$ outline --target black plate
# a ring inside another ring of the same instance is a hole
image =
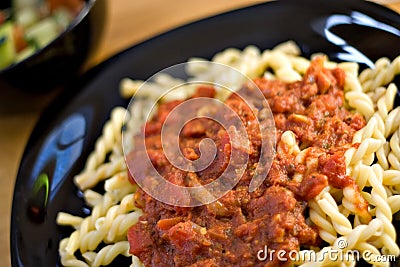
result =
[[[100,135],[103,124],[109,116],[110,110],[117,105],[127,105],[126,101],[119,97],[118,86],[120,79],[128,76],[137,79],[144,79],[167,66],[185,61],[191,56],[199,56],[209,58],[215,53],[228,47],[244,48],[247,44],[253,44],[263,49],[269,48],[287,40],[296,40],[306,57],[321,50],[334,60],[354,60],[362,63],[364,67],[383,55],[393,59],[400,54],[400,16],[396,13],[373,3],[357,1],[303,1],[291,0],[262,4],[227,13],[196,22],[166,33],[131,48],[112,58],[91,71],[71,86],[69,90],[45,112],[34,130],[26,148],[20,167],[15,188],[11,225],[11,258],[13,267],[57,266],[59,262],[58,251],[58,241],[71,230],[56,225],[55,218],[58,212],[62,210],[80,215],[85,215],[84,204],[77,189],[73,184],[72,178],[84,165],[85,159],[93,148],[96,138]],[[44,197],[44,191],[37,179],[41,173],[49,174],[49,196],[46,203]]]
[[[18,88],[31,92],[44,92],[65,84],[72,76],[77,77],[85,60],[94,51],[96,51],[104,26],[105,16],[107,7],[105,1],[85,0],[85,5],[79,13],[71,22],[68,27],[55,38],[47,45],[37,50],[32,55],[21,61],[10,65],[0,70],[0,79],[5,81]],[[2,6],[11,7],[11,0],[0,0]]]

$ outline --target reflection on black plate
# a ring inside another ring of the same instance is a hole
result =
[[[170,65],[183,62],[192,56],[210,57],[217,52],[228,47],[242,48],[251,43],[262,49],[270,48],[287,40],[295,40],[301,48],[304,55],[308,56],[315,52],[324,52],[333,60],[348,60],[360,62],[364,67],[370,65],[379,57],[386,56],[393,60],[400,52],[400,16],[394,12],[372,3],[357,1],[300,1],[291,0],[262,4],[227,13],[193,23],[164,34],[131,48],[107,61],[91,71],[70,87],[78,88],[67,93],[46,111],[31,136],[21,163],[15,188],[11,226],[11,258],[13,267],[58,266],[58,241],[71,230],[56,226],[55,220],[57,213],[61,210],[80,215],[85,215],[84,204],[71,178],[84,166],[85,159],[94,146],[95,139],[100,135],[103,124],[108,117],[111,109],[117,105],[127,105],[126,101],[119,97],[118,88],[119,80],[128,76],[137,79],[145,79],[156,72]]]

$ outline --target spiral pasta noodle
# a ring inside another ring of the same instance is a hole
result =
[[[389,266],[389,261],[375,261],[386,255],[399,256],[400,250],[396,240],[396,230],[393,224],[394,214],[400,211],[400,107],[395,107],[394,102],[398,91],[396,86],[392,81],[400,72],[400,56],[391,61],[387,58],[380,58],[372,69],[367,68],[360,73],[358,64],[351,62],[337,63],[326,60],[324,65],[328,68],[340,67],[346,74],[344,88],[345,107],[362,115],[367,121],[366,125],[354,134],[351,147],[345,151],[346,174],[354,180],[354,186],[345,186],[342,190],[328,186],[317,196],[307,202],[308,215],[307,222],[318,229],[318,236],[329,245],[322,248],[302,248],[293,262],[296,266],[355,266],[357,261],[362,258],[373,266]],[[60,241],[59,252],[62,266],[97,266],[108,265],[119,255],[132,258],[132,267],[144,266],[137,257],[129,254],[129,244],[126,238],[128,229],[138,221],[143,212],[135,206],[133,195],[137,188],[128,181],[127,169],[122,150],[122,129],[126,112],[124,108],[117,107],[112,111],[110,120],[105,124],[101,135],[94,146],[94,150],[89,156],[83,171],[74,177],[74,181],[83,194],[85,201],[92,208],[91,213],[86,219],[63,212],[58,213],[57,224],[74,228],[70,235]],[[192,76],[189,81],[203,80],[238,89],[243,81],[232,73],[222,73],[208,63],[213,62],[220,63],[233,67],[251,78],[262,77],[290,82],[301,80],[310,65],[310,60],[300,56],[300,48],[293,42],[287,42],[273,48],[262,51],[253,45],[243,49],[229,48],[217,54],[209,61],[199,58],[191,58],[188,62],[200,62],[187,68],[187,73]],[[144,116],[151,107],[152,99],[163,96],[164,88],[181,84],[185,81],[166,75],[161,75],[149,83],[139,80],[123,79],[120,84],[120,94],[128,98],[135,95],[137,102],[128,113],[133,119],[144,122]],[[296,162],[311,169],[318,165],[318,161],[307,157],[310,148],[299,142],[294,131],[287,130],[282,133],[276,147],[277,153],[285,152],[295,157]],[[194,92],[194,86],[186,85],[186,93],[175,93],[160,99],[162,101],[187,98]],[[326,256],[336,251],[342,256],[337,262]],[[304,179],[303,174],[295,172],[292,179],[299,182]],[[104,193],[95,192],[93,188],[104,182]],[[216,87],[218,99],[226,98],[226,93]],[[360,199],[364,199],[368,205],[367,210],[360,209]],[[133,132],[138,131],[140,126],[136,123],[127,127]],[[147,90],[138,90],[142,86],[148,86]]]
[[[312,200],[308,202],[309,207],[310,219],[319,229],[319,234],[321,238],[321,239],[330,244],[331,244],[335,241],[337,237],[337,233],[335,229],[332,224],[332,222],[330,218],[322,209],[315,200]]]
[[[133,197],[136,187],[129,182],[125,162],[122,153],[121,136],[125,113],[125,109],[117,107],[112,113],[110,120],[104,126],[103,134],[96,143],[95,150],[90,154],[85,169],[74,178],[77,185],[83,192],[83,196],[87,204],[92,208],[90,216],[83,218],[63,212],[58,213],[57,220],[58,225],[71,226],[75,229],[69,237],[62,239],[59,246],[60,260],[63,266],[100,266],[110,264],[119,254],[129,258],[129,245],[125,238],[129,227],[136,223],[138,219],[142,214],[141,210],[135,207]],[[91,189],[104,179],[104,193],[99,193]],[[75,256],[78,250],[82,257]]]
[[[372,69],[366,69],[361,73],[359,78],[362,83],[364,90],[362,91],[367,92],[372,91],[381,86],[387,84],[393,80],[396,75],[400,73],[400,57],[396,57],[392,62],[386,58],[382,58],[378,60],[375,64],[375,68],[371,70]]]
[[[121,142],[121,130],[125,115],[125,109],[121,107],[118,107],[112,110],[111,116],[111,120],[105,124],[102,135],[97,141],[95,145],[95,149],[88,158],[84,171],[90,171],[95,169],[105,160],[106,154],[117,147]]]
[[[281,137],[281,141],[278,143],[277,148],[277,153],[280,153],[285,150],[289,151],[289,154],[296,156],[300,151],[298,144],[297,145],[295,134],[291,131],[290,130],[284,132]]]
[[[400,170],[400,161],[399,163],[400,155],[400,128],[397,129],[397,130],[392,136],[389,143],[390,148],[390,152],[389,152],[387,157],[391,167],[396,170]]]
[[[128,241],[122,241],[109,245],[108,245],[104,247],[98,252],[88,252],[83,254],[83,256],[90,265],[91,266],[96,267],[109,264],[119,255],[123,255],[126,257],[130,256],[129,251],[129,245]]]
[[[124,157],[120,156],[113,161],[101,164],[96,170],[91,171],[87,171],[76,176],[75,177],[75,182],[79,187],[80,189],[84,190],[93,187],[101,181],[126,169]]]
[[[363,85],[361,94],[359,86],[354,86],[346,93],[346,97],[349,102],[356,96],[360,96],[360,102],[354,102],[350,105],[369,119],[367,125],[356,134],[353,139],[353,143],[359,143],[358,149],[352,148],[346,152],[346,163],[349,174],[356,180],[358,185],[361,190],[368,187],[372,187],[371,193],[361,192],[365,199],[374,207],[370,212],[375,218],[370,222],[378,220],[381,225],[381,231],[368,242],[375,244],[373,247],[368,243],[362,243],[352,247],[352,242],[348,243],[347,249],[355,248],[362,252],[367,250],[377,257],[382,254],[399,256],[399,249],[396,243],[396,233],[392,223],[393,209],[389,203],[396,203],[397,196],[388,196],[388,192],[392,194],[386,185],[390,184],[390,180],[396,177],[392,170],[387,170],[389,167],[389,162],[390,146],[386,140],[398,126],[394,119],[397,111],[393,109],[394,98],[397,92],[397,88],[394,84],[390,84],[387,89],[380,90],[379,97],[374,97],[375,103],[364,93],[373,90],[369,88],[365,88],[365,84],[378,87],[387,84],[391,80],[383,80],[384,74],[380,74],[377,69],[374,74],[372,71],[364,71],[359,78]],[[342,237],[349,241],[361,234],[356,230],[362,227],[366,230],[370,229],[363,224],[358,224],[348,233],[343,233]],[[343,205],[354,214],[356,214],[351,206],[351,196],[346,197],[346,188],[344,192]],[[388,266],[389,262],[373,262],[364,257],[366,261],[378,266]],[[374,84],[368,81],[368,74],[371,80],[378,76],[383,78]],[[380,67],[384,69],[385,60],[378,62]],[[381,165],[376,164],[372,165],[376,157]],[[354,88],[357,93],[353,95],[348,95]],[[393,79],[393,74],[386,74]],[[396,138],[394,134],[391,138]],[[393,198],[393,202],[388,199]],[[335,216],[340,217],[337,213]],[[381,251],[377,250],[381,247]]]

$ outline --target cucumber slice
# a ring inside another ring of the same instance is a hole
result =
[[[35,23],[39,21],[39,15],[38,10],[32,7],[26,7],[28,8],[23,8],[15,11],[14,17],[16,23],[24,28],[30,27],[31,26]]]
[[[70,11],[65,8],[61,7],[63,8],[57,8],[59,9],[55,10],[53,16],[59,27],[59,28],[63,30],[67,28],[73,19],[73,17]]]
[[[6,23],[0,26],[0,69],[2,69],[8,66],[13,63],[16,57],[16,53],[13,38],[13,24],[10,22],[6,22]]]
[[[19,62],[27,58],[36,52],[36,48],[32,46],[28,46],[17,54],[16,57],[15,61],[18,62]]]
[[[44,47],[58,36],[58,29],[57,24],[53,17],[48,17],[38,22],[26,30],[26,39],[33,42],[37,44],[38,47]]]

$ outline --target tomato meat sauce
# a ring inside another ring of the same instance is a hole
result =
[[[301,81],[290,83],[262,78],[258,78],[254,80],[270,105],[275,121],[277,143],[281,145],[281,151],[275,154],[270,171],[262,185],[256,190],[250,193],[248,187],[260,155],[260,130],[256,125],[255,113],[234,93],[224,102],[238,114],[246,126],[250,147],[247,151],[248,161],[246,171],[236,186],[222,197],[213,203],[196,207],[175,207],[160,202],[152,198],[139,188],[135,195],[135,201],[144,212],[138,223],[130,228],[128,235],[131,253],[139,257],[145,266],[291,266],[288,256],[290,251],[323,245],[316,228],[307,224],[305,217],[307,202],[316,196],[327,186],[338,188],[351,187],[360,193],[353,179],[346,175],[344,152],[351,147],[354,133],[365,125],[365,121],[361,115],[351,113],[344,108],[344,88],[345,74],[341,69],[327,69],[323,67],[324,58],[315,58]],[[161,141],[161,128],[169,112],[183,101],[173,101],[160,104],[156,116],[145,125],[141,134],[145,134],[146,150],[153,165],[164,178],[178,185],[191,186],[208,183],[219,177],[227,166],[231,149],[234,149],[227,133],[219,124],[204,118],[194,119],[183,128],[179,137],[179,144],[184,156],[193,161],[200,157],[199,144],[202,139],[211,138],[217,146],[217,154],[212,164],[201,172],[185,172],[171,165],[163,152]],[[295,134],[297,142],[301,149],[307,148],[304,162],[298,162],[288,148],[280,142],[282,134],[290,130]],[[276,254],[262,259],[256,256],[266,247],[271,251],[286,251],[285,260],[279,259]],[[215,90],[211,87],[201,86],[193,97],[215,97]],[[366,202],[359,194],[357,206],[367,221],[369,215]],[[139,151],[132,150],[127,160],[134,160],[141,155]],[[239,90],[243,93],[250,89],[245,85]],[[294,174],[301,174],[302,180],[294,179]]]

